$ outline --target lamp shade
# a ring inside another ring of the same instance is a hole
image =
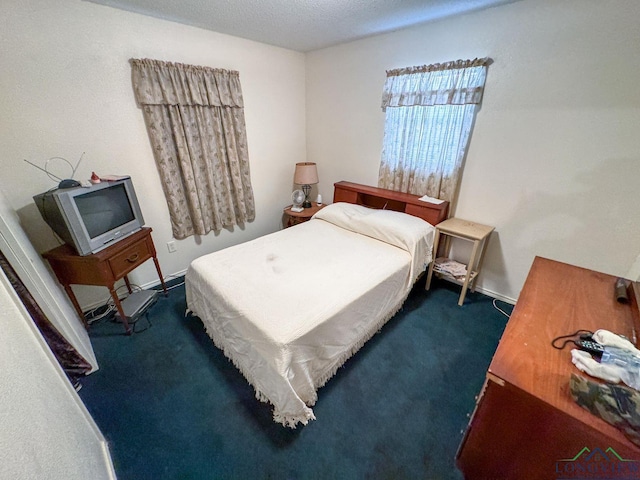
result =
[[[312,162],[302,162],[296,164],[294,176],[294,183],[300,185],[309,185],[318,183],[318,177],[316,163]]]

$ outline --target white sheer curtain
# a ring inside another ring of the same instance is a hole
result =
[[[443,199],[453,203],[457,194],[457,189],[477,109],[482,97],[489,58],[422,66],[388,71],[382,99],[382,107],[385,112],[385,129],[378,185],[383,188]]]

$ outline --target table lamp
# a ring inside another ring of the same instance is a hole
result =
[[[294,176],[294,183],[300,185],[305,195],[305,199],[302,205],[305,208],[310,208],[312,205],[308,198],[311,187],[310,184],[318,184],[318,177],[316,163],[312,162],[302,162],[296,164]]]

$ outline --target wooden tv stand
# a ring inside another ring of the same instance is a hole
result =
[[[151,235],[152,229],[144,227],[139,231],[94,254],[83,256],[78,255],[72,247],[66,244],[62,245],[44,253],[43,257],[47,259],[59,281],[63,286],[76,310],[87,326],[84,314],[71,287],[72,284],[103,286],[108,287],[127,334],[131,334],[131,329],[123,310],[114,286],[117,281],[124,278],[128,291],[132,292],[131,285],[127,276],[130,272],[149,259],[153,259],[165,296],[168,294],[160,267]]]
[[[567,465],[566,461],[578,456],[585,447],[592,451],[598,448],[604,452],[611,448],[624,459],[640,462],[640,447],[630,442],[619,430],[575,403],[569,393],[570,374],[575,373],[587,377],[572,364],[569,346],[560,351],[551,346],[552,339],[581,329],[593,331],[604,329],[626,336],[637,344],[640,324],[637,299],[632,293],[630,305],[618,303],[614,297],[615,277],[536,256],[525,284],[490,365],[484,385],[457,455],[457,465],[467,479],[523,479],[596,478],[592,476],[561,476],[567,469],[578,465]]]

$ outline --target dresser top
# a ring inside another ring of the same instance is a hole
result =
[[[574,403],[569,392],[569,381],[571,373],[581,374],[571,362],[571,345],[567,345],[562,351],[554,348],[550,345],[554,338],[581,330],[606,329],[625,336],[637,345],[640,335],[638,306],[634,297],[629,305],[618,303],[613,296],[616,277],[540,257],[536,257],[489,369],[490,374],[532,395],[542,401],[586,423],[601,422],[602,430],[625,441],[621,433]]]

